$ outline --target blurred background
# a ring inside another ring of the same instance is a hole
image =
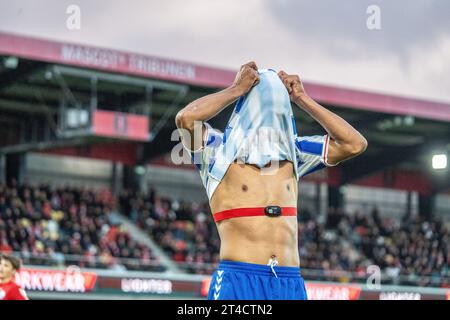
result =
[[[218,252],[220,243],[199,174],[186,157],[184,163],[174,160],[181,151],[180,142],[174,137],[176,113],[194,99],[230,86],[240,65],[252,60],[261,68],[272,68],[300,75],[310,96],[348,121],[366,137],[370,146],[362,156],[305,177],[299,184],[298,230],[301,267],[310,299],[450,299],[450,172],[447,160],[450,153],[450,3],[436,0],[400,1],[315,1],[263,0],[235,1],[104,1],[0,1],[0,252],[19,256],[25,265],[15,278],[32,299],[206,299],[210,276],[219,260]],[[299,108],[293,108],[299,135],[326,134],[320,125]],[[223,130],[232,110],[232,105],[210,122],[215,128]]]

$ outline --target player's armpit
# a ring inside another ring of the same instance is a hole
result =
[[[185,148],[191,152],[199,151],[204,147],[204,143],[206,136],[207,129],[205,125],[202,121],[196,121],[192,130],[185,129],[183,128],[179,128],[181,140]]]

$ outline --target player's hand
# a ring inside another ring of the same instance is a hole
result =
[[[240,69],[235,78],[233,85],[240,90],[241,94],[242,95],[246,94],[251,88],[259,83],[260,79],[258,72],[258,68],[255,62],[252,61],[243,65],[242,65]]]
[[[283,71],[278,72],[279,77],[285,86],[289,94],[291,101],[297,104],[302,100],[302,98],[306,97],[307,95],[302,83],[298,75],[290,75]]]

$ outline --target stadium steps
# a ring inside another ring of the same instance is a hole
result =
[[[117,212],[112,212],[112,218],[121,224],[129,231],[130,235],[134,240],[147,246],[151,249],[152,252],[160,258],[160,262],[167,268],[166,272],[179,273],[187,273],[179,268],[174,261],[170,259],[166,253],[144,232],[140,229],[131,221],[127,218],[121,214]]]

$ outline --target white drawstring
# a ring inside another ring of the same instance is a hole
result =
[[[276,278],[278,278],[276,273],[274,269],[274,267],[278,265],[278,260],[277,262],[276,258],[271,258],[268,263],[267,265],[270,266],[272,271]]]

